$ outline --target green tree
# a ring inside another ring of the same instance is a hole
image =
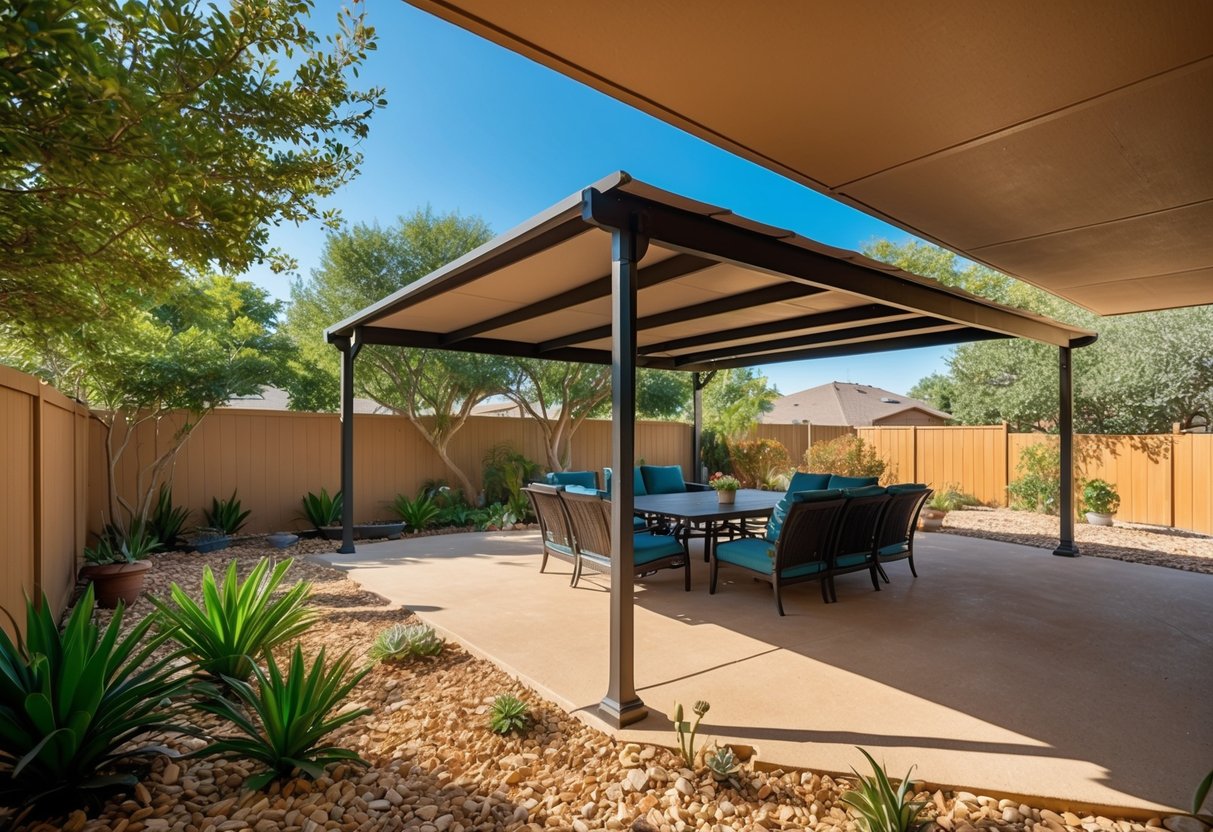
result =
[[[191,271],[241,272],[254,262],[268,261],[277,270],[292,268],[292,259],[268,246],[271,225],[317,218],[332,226],[340,217],[317,203],[357,174],[362,157],[349,145],[366,136],[372,111],[385,104],[380,89],[356,90],[350,84],[376,39],[360,11],[339,10],[338,33],[322,39],[307,26],[313,0],[239,0],[218,4],[181,0],[16,0],[0,10],[0,254],[0,308],[9,325],[35,340],[111,311],[115,303],[130,302],[141,308],[155,292],[185,281]]]
[[[451,214],[439,215],[427,208],[401,218],[391,227],[361,224],[328,235],[319,267],[294,283],[284,329],[300,351],[288,386],[293,409],[337,409],[340,354],[322,338],[324,329],[452,261],[491,238],[490,229],[482,219]],[[507,387],[508,366],[503,359],[466,353],[368,345],[357,358],[356,391],[399,414],[407,416],[436,452],[467,494],[473,493],[471,481],[450,455],[449,445],[479,402]]]
[[[766,377],[753,368],[740,368],[720,371],[703,389],[704,426],[731,440],[745,438],[758,422],[762,414],[770,411],[779,393]]]
[[[544,436],[547,467],[554,471],[565,471],[571,463],[571,440],[582,424],[611,394],[611,368],[602,365],[574,364],[533,359],[516,359],[508,362],[510,373],[502,393],[517,405],[524,414],[536,420]]]
[[[290,342],[274,331],[281,306],[255,285],[224,276],[196,277],[174,287],[158,304],[139,306],[136,298],[116,306],[111,315],[85,323],[72,332],[33,347],[27,339],[8,337],[0,341],[5,361],[40,376],[63,391],[88,402],[92,417],[103,426],[110,501],[107,520],[125,530],[133,520],[147,516],[160,483],[167,481],[177,453],[208,413],[234,396],[255,394],[263,385],[277,383],[291,351]],[[133,495],[120,494],[116,481],[116,470],[139,433],[141,449],[156,448],[150,458],[140,458]]]
[[[953,407],[953,400],[955,393],[955,381],[949,374],[933,373],[921,379],[908,391],[907,395],[925,402],[935,408],[950,413]]]

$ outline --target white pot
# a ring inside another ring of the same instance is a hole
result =
[[[1114,514],[1107,514],[1092,512],[1085,512],[1086,520],[1089,525],[1104,526],[1110,527],[1114,525]]]

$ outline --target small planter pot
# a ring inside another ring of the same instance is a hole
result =
[[[286,532],[279,532],[268,535],[266,538],[267,542],[276,549],[284,549],[293,545],[299,541],[299,535]]]
[[[1086,521],[1090,525],[1110,527],[1114,525],[1114,515],[1109,513],[1085,512]]]
[[[939,531],[943,526],[943,521],[948,512],[927,508],[923,508],[919,516],[919,530],[930,532]]]
[[[355,539],[397,538],[401,536],[405,524],[402,522],[385,521],[372,523],[355,524],[353,530]],[[327,539],[334,541],[342,540],[343,534],[342,525],[324,527],[318,531]]]
[[[731,505],[735,503],[736,494],[736,490],[716,490],[719,505]]]
[[[211,553],[228,548],[231,543],[231,537],[224,535],[203,539],[196,539],[190,542],[189,548],[198,553]]]
[[[96,565],[87,565],[81,569],[80,575],[93,583],[96,602],[101,608],[114,608],[120,600],[128,605],[137,601],[143,590],[146,574],[151,567],[151,561],[141,560],[130,563],[123,563]]]

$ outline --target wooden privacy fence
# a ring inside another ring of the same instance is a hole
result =
[[[25,594],[35,598],[44,592],[55,611],[63,610],[74,584],[78,558],[86,542],[86,492],[89,430],[87,408],[25,374],[0,365],[0,525],[6,537],[0,564],[0,606],[21,622]],[[12,631],[7,616],[0,615],[0,627]]]

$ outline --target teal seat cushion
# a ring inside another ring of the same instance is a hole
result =
[[[888,493],[892,495],[920,492],[928,489],[927,484],[915,483],[891,484],[887,489]]]
[[[897,542],[883,547],[878,550],[879,557],[889,557],[902,554],[907,554],[909,551],[909,546],[907,542]]]
[[[546,540],[545,545],[547,548],[569,556],[573,555],[572,549],[569,547],[562,544],[556,543],[550,540]]]
[[[873,486],[878,484],[878,477],[851,477],[835,475],[831,475],[829,483],[827,487],[832,489],[857,488],[868,486]]]
[[[644,518],[638,516],[634,516],[633,521],[634,529],[639,530],[643,530],[647,527],[647,523]]]
[[[597,496],[603,498],[608,497],[607,493],[596,488],[592,487],[586,487],[579,485],[566,485],[563,489],[569,493],[584,494]]]
[[[634,562],[638,565],[643,565],[661,559],[680,554],[685,555],[685,550],[682,546],[674,537],[667,535],[654,535],[646,532],[634,534]]]
[[[657,494],[680,493],[685,492],[686,488],[682,470],[680,465],[660,466],[641,465],[640,470],[647,494]]]
[[[796,471],[793,475],[789,484],[788,492],[811,491],[827,489],[832,475],[827,473],[813,473]]]
[[[597,490],[597,477],[593,471],[565,471],[561,472],[549,472],[546,476],[547,483],[551,485],[578,486],[583,488]]]
[[[866,563],[870,557],[865,553],[850,553],[852,554],[841,555],[834,560],[837,567],[845,568]]]
[[[789,509],[791,502],[811,502],[821,500],[836,499],[842,496],[842,492],[835,489],[810,489],[794,491],[790,490],[775,506],[768,521],[765,538],[768,542],[775,542],[778,538]],[[813,476],[824,476],[822,475],[809,475]]]
[[[768,541],[756,538],[743,538],[737,540],[718,543],[716,547],[716,557],[718,561],[735,565],[764,574],[772,574],[774,565],[773,555],[774,544]],[[796,566],[784,571],[782,577],[794,578],[823,571],[825,564],[820,561]]]
[[[878,496],[886,494],[886,489],[877,485],[842,489],[842,494],[848,498],[856,498]]]
[[[634,496],[646,496],[648,492],[645,487],[645,483],[640,468],[638,467],[634,469]],[[612,471],[610,468],[604,468],[604,480],[605,492],[608,497],[611,493]]]

